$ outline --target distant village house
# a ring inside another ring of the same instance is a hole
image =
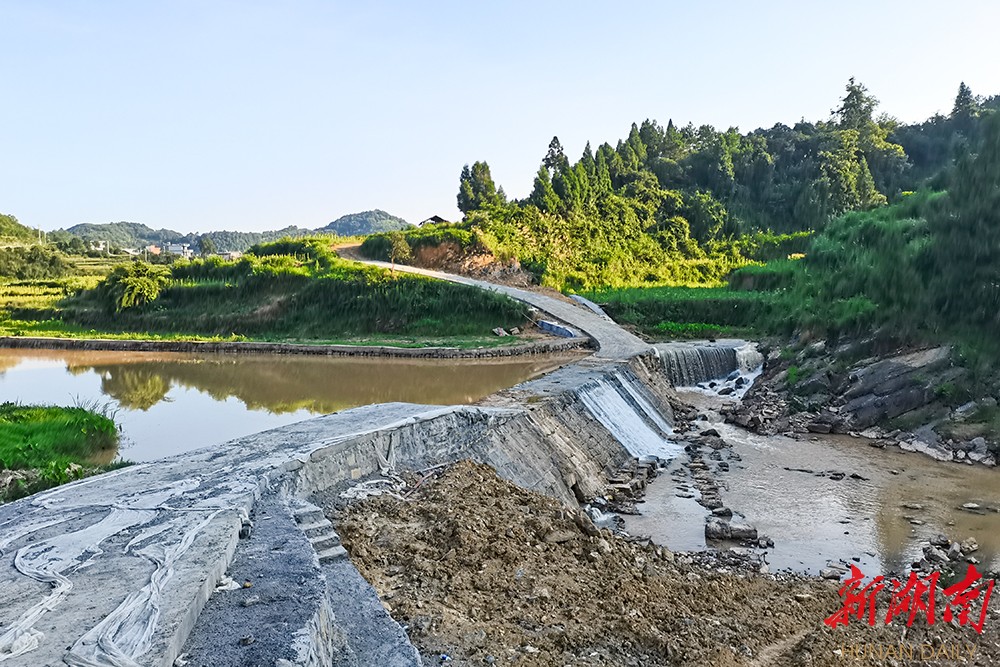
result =
[[[177,255],[183,258],[188,259],[192,258],[195,254],[188,243],[183,243],[179,244],[175,243],[170,243],[163,248],[166,253]]]

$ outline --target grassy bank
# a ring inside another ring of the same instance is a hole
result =
[[[0,501],[7,501],[116,466],[101,465],[99,461],[113,457],[118,444],[118,431],[112,418],[108,414],[79,407],[65,407],[25,405],[6,403],[0,405]]]
[[[497,338],[490,331],[495,327],[523,327],[528,320],[527,307],[504,296],[418,276],[399,274],[342,260],[331,251],[329,238],[309,238],[258,245],[238,262],[211,258],[178,263],[168,268],[132,263],[115,267],[107,278],[84,277],[47,281],[12,281],[0,286],[0,335],[163,340],[251,341],[406,346],[488,347],[524,342],[516,337]]]
[[[936,340],[956,334],[956,322],[946,322],[927,313],[926,304],[931,298],[927,270],[933,239],[925,216],[937,206],[942,194],[925,192],[906,197],[902,203],[866,212],[853,212],[832,220],[822,232],[812,237],[803,252],[752,263],[730,272],[726,286],[707,288],[639,288],[589,291],[585,296],[606,306],[612,316],[651,336],[692,335],[789,335],[796,331],[814,336],[861,335],[881,328],[890,329],[896,337],[917,340]]]

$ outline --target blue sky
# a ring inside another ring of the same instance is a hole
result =
[[[853,75],[882,101],[881,109],[906,122],[949,111],[960,80],[979,94],[1000,94],[999,4],[991,1],[911,2],[572,2],[359,2],[170,1],[154,2],[0,0],[3,47],[0,51],[0,211],[47,230],[83,222],[133,221],[185,231],[318,227],[345,213],[379,207],[414,221],[436,214],[456,218],[455,197],[461,165],[484,158],[509,195],[525,196],[551,137],[557,134],[574,160],[589,138],[594,145],[626,136],[630,123],[648,118],[748,129],[827,117]]]

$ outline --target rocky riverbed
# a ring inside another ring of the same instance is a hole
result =
[[[800,433],[862,434],[876,447],[897,446],[906,451],[922,453],[939,461],[996,467],[998,452],[997,431],[1000,415],[992,388],[970,381],[969,372],[957,362],[955,351],[948,347],[920,349],[892,349],[874,354],[874,340],[833,343],[819,341],[797,348],[771,349],[760,377],[741,400],[725,412],[726,420],[764,435]]]
[[[955,623],[870,625],[856,620],[835,630],[823,622],[843,607],[836,582],[789,573],[762,573],[755,560],[730,552],[676,553],[653,543],[628,541],[594,525],[583,513],[507,483],[486,466],[465,462],[426,475],[411,477],[399,492],[353,503],[334,515],[353,562],[373,585],[394,617],[404,625],[427,665],[638,666],[675,665],[804,666],[921,664],[920,653],[961,658],[936,664],[994,665],[1000,658],[1000,618],[990,611],[982,635]]]

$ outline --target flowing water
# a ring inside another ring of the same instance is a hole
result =
[[[743,461],[730,463],[731,471],[718,473],[724,504],[740,513],[764,535],[771,537],[777,546],[766,555],[770,567],[816,573],[832,561],[856,562],[865,573],[899,572],[920,555],[922,545],[936,532],[956,540],[974,537],[981,547],[974,555],[986,564],[1000,565],[1000,472],[980,466],[953,463],[945,464],[894,448],[873,449],[865,439],[833,435],[804,435],[799,439],[777,436],[760,436],[721,421],[716,411],[723,400],[695,390],[680,390],[682,399],[700,409]],[[705,549],[704,520],[707,513],[694,499],[680,497],[671,472],[681,465],[677,459],[648,489],[640,517],[625,517],[629,532],[651,535],[654,540],[678,550]],[[970,511],[961,506],[973,502],[981,508]],[[844,473],[843,479],[833,479],[829,473]]]
[[[414,360],[367,357],[363,358],[82,351],[0,350],[0,401],[64,405],[102,403],[118,411],[115,419],[122,427],[121,457],[135,461],[151,460],[223,442],[318,415],[369,404],[399,401],[427,404],[471,404],[491,394],[540,375],[579,358],[576,354],[543,355],[478,360]]]

